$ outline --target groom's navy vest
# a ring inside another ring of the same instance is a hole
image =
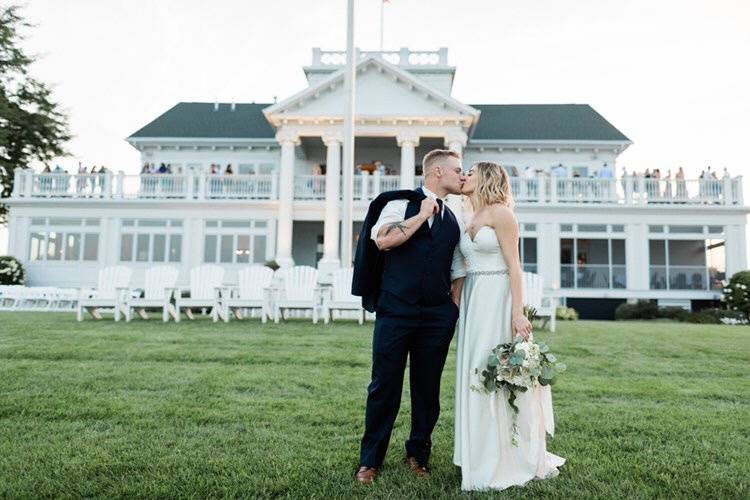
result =
[[[453,213],[445,206],[442,222],[438,220],[439,215],[435,214],[432,229],[426,221],[405,243],[386,252],[381,285],[381,289],[397,296],[410,304],[438,305],[450,301],[451,277],[451,267],[453,254],[460,237],[460,229]],[[421,200],[408,202],[405,219],[415,216],[420,210]]]

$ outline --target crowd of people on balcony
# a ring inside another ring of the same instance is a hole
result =
[[[172,174],[173,172],[171,166],[171,164],[162,162],[158,167],[153,163],[146,162],[143,166],[140,173],[143,174]]]
[[[522,168],[511,166],[506,167],[514,183],[514,190],[519,189],[520,199],[532,200],[541,193],[537,180],[539,176],[564,180],[591,179],[611,180],[618,179],[618,189],[608,183],[586,183],[566,182],[558,184],[556,192],[559,199],[597,200],[619,196],[641,199],[645,196],[649,202],[662,202],[698,198],[707,203],[722,203],[726,197],[732,197],[734,188],[728,189],[724,181],[731,178],[728,168],[718,172],[709,166],[701,171],[698,181],[686,179],[683,167],[678,167],[675,172],[670,168],[664,173],[658,168],[639,171],[622,167],[621,175],[617,176],[614,167],[606,163],[599,168],[567,166],[560,163],[549,168],[539,169],[529,166]],[[34,180],[35,189],[39,192],[63,196],[75,193],[80,196],[95,196],[104,194],[105,190],[113,188],[103,175],[112,172],[103,165],[84,166],[80,161],[77,171],[70,173],[60,165],[51,168],[47,164],[40,173]],[[187,187],[188,180],[181,176],[165,177],[160,180],[148,176],[156,174],[184,174],[184,167],[179,164],[145,162],[140,172],[144,176],[139,183],[141,192],[156,195],[161,192],[184,191]],[[357,164],[356,169],[357,174],[389,176],[398,175],[398,171],[379,160]],[[311,164],[311,177],[303,182],[313,183],[306,187],[299,183],[295,185],[295,190],[305,187],[318,198],[322,193],[322,184],[318,185],[315,178],[325,176],[325,164]],[[203,172],[212,177],[229,176],[244,172],[231,164],[211,163]],[[227,188],[218,178],[210,181],[208,188],[210,192],[224,192]],[[379,189],[393,189],[390,183]],[[421,169],[417,165],[416,174],[421,175]],[[113,178],[110,184],[122,183]],[[372,185],[368,190],[378,189]],[[250,192],[254,189],[241,189]]]

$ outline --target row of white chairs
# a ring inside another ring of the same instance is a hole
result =
[[[327,324],[334,316],[334,312],[353,311],[362,325],[366,317],[358,298],[350,294],[352,269],[343,269],[336,271],[330,284],[318,284],[318,270],[308,266],[297,266],[274,271],[267,267],[258,265],[246,267],[238,271],[238,285],[224,285],[224,268],[209,264],[191,269],[187,296],[183,298],[183,291],[176,286],[178,271],[174,266],[155,266],[146,270],[142,289],[134,290],[131,286],[132,270],[125,266],[113,266],[100,270],[96,289],[83,290],[76,305],[77,319],[82,322],[86,311],[97,319],[101,319],[101,309],[114,309],[115,322],[123,317],[130,322],[134,312],[147,319],[146,308],[162,308],[162,321],[180,321],[183,311],[189,319],[193,319],[193,309],[209,309],[213,320],[228,322],[233,314],[238,320],[258,310],[263,323],[270,319],[277,323],[292,310],[310,311],[314,324],[321,318]]]
[[[274,271],[267,267],[258,265],[246,267],[238,271],[238,285],[224,285],[224,268],[208,264],[191,269],[187,298],[183,296],[183,290],[176,286],[179,272],[175,266],[156,266],[146,269],[142,289],[133,288],[131,283],[132,269],[125,266],[112,266],[100,270],[96,289],[81,289],[46,287],[0,286],[0,310],[25,311],[76,311],[78,321],[82,321],[87,310],[95,319],[101,319],[101,309],[113,309],[115,322],[123,318],[131,322],[134,312],[144,319],[148,319],[147,309],[162,309],[162,321],[179,321],[183,311],[189,319],[193,319],[192,309],[208,309],[214,321],[229,321],[231,316],[240,319],[259,311],[263,323],[270,319],[277,323],[288,315],[291,310],[310,312],[314,323],[321,319],[327,324],[337,314],[352,313],[362,325],[367,316],[358,297],[351,295],[352,268],[334,271],[330,284],[319,284],[317,269],[307,266],[297,266]],[[556,299],[543,294],[543,278],[537,274],[524,272],[524,302],[536,309],[537,315],[555,332]]]
[[[5,311],[70,311],[75,310],[78,297],[78,290],[73,288],[43,287],[28,287],[21,285],[0,285],[0,310]]]

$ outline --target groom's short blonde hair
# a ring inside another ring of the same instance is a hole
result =
[[[423,158],[422,165],[423,175],[427,175],[430,174],[433,167],[448,158],[455,158],[459,160],[461,159],[461,155],[457,151],[442,149],[434,149],[426,154]]]

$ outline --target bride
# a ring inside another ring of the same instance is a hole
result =
[[[468,174],[462,192],[469,197],[474,210],[473,216],[461,238],[458,246],[466,262],[467,274],[462,288],[454,289],[455,301],[460,296],[460,313],[457,330],[458,334],[454,463],[462,468],[462,490],[500,490],[516,485],[522,486],[530,480],[554,477],[565,460],[546,451],[546,433],[553,434],[554,428],[550,389],[546,386],[519,394],[516,403],[519,408],[517,447],[512,444],[512,410],[503,394],[487,394],[472,390],[471,386],[481,385],[475,370],[485,364],[491,349],[516,337],[531,338],[532,326],[523,313],[522,273],[518,250],[519,234],[518,223],[514,213],[509,177],[500,165],[489,162],[475,163]]]

